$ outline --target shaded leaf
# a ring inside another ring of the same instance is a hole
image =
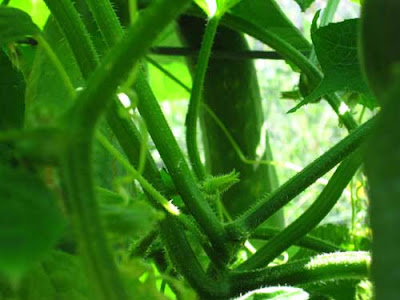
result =
[[[301,33],[287,18],[278,5],[274,0],[243,0],[230,10],[229,14],[240,19],[248,28],[253,27],[259,30],[266,30],[270,31],[300,51],[308,52],[310,50],[310,46],[308,42]]]
[[[25,86],[22,74],[13,67],[11,62],[5,53],[0,49],[0,70],[1,68],[0,77],[0,111],[4,112],[0,119],[0,130],[15,129],[23,127],[25,104],[24,105]]]
[[[85,300],[89,299],[89,295],[88,282],[83,268],[78,257],[66,253],[61,251],[53,251],[39,264],[29,271],[21,282],[18,291],[19,299],[30,300],[71,300]],[[7,298],[7,300],[12,300]]]
[[[69,92],[54,66],[42,48],[38,46],[31,73],[27,81],[26,98],[26,127],[31,128],[50,124],[62,115],[70,106],[73,100],[69,97]],[[85,87],[85,83],[75,59],[74,55],[65,37],[61,31],[55,20],[51,17],[45,27],[43,35],[61,62],[73,85],[78,91]],[[112,186],[112,182],[119,171],[115,164],[114,166],[109,154],[95,140],[92,154],[95,179],[96,184],[109,188]],[[110,136],[109,130],[102,119],[98,127],[106,136]]]
[[[316,88],[289,112],[294,112],[302,106],[309,103],[326,94],[342,90],[361,93],[368,100],[369,104],[376,103],[361,72],[361,68],[358,56],[358,44],[357,39],[359,19],[351,19],[343,22],[330,24],[327,26],[317,29],[315,20],[313,24],[312,33],[312,38],[318,60],[324,74],[324,78]]]
[[[120,195],[104,189],[97,189],[97,193],[100,203],[100,212],[105,224],[107,230],[114,235],[121,236],[127,238],[138,237],[147,233],[163,218],[163,213],[156,210],[144,201],[131,201],[127,204],[122,196]]]
[[[29,268],[38,260],[45,256],[61,235],[64,223],[59,210],[51,193],[37,176],[22,169],[16,169],[0,166],[0,268],[0,272],[12,278],[17,279],[23,272]]]
[[[71,101],[68,91],[54,66],[43,49],[39,47],[36,52],[32,70],[27,82],[26,97],[26,117],[27,127],[34,127],[47,124],[53,121],[63,113],[64,113]],[[44,36],[61,62],[74,87],[83,87],[84,85],[81,74],[75,60],[72,52],[67,42],[53,18],[50,18],[44,30]]]
[[[28,36],[33,36],[40,33],[40,29],[34,24],[30,16],[26,13],[21,10],[14,8],[4,6],[0,6],[0,44],[3,44],[17,41],[22,39]]]

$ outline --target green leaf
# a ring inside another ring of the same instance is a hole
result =
[[[318,60],[324,74],[324,78],[316,88],[289,112],[294,112],[302,106],[309,103],[326,94],[342,90],[361,93],[368,99],[369,103],[374,100],[362,73],[360,63],[358,57],[358,46],[357,37],[358,33],[359,19],[353,19],[338,23],[333,23],[318,29],[316,27],[316,18],[312,27],[312,38]]]
[[[253,27],[257,30],[266,30],[270,31],[300,51],[308,52],[310,49],[310,45],[299,30],[289,21],[278,5],[274,0],[243,0],[230,10],[229,14],[237,18],[249,28]]]
[[[179,86],[161,71],[157,68],[151,64],[148,64],[148,71],[149,81],[153,89],[154,93],[156,97],[159,101],[169,101],[186,99],[188,96],[188,92]],[[184,83],[188,86],[191,86],[191,79],[190,74],[183,58],[169,58],[168,61],[164,58],[161,59],[166,63],[162,63],[162,67],[166,69],[172,73]],[[157,62],[161,61],[157,57]]]
[[[26,97],[26,118],[27,127],[34,127],[48,124],[60,116],[69,106],[71,101],[69,93],[54,66],[43,49],[39,47],[36,52],[32,70],[27,82]],[[72,83],[76,88],[85,86],[71,49],[53,18],[50,18],[44,29],[44,36],[51,47],[60,60]]]
[[[306,11],[315,0],[295,0],[300,7],[302,12]]]
[[[305,300],[309,299],[309,294],[303,290],[299,288],[289,287],[281,286],[283,287],[267,287],[252,291],[236,299],[237,300],[263,300],[272,299],[279,300],[277,299],[284,300]]]
[[[0,8],[0,44],[4,44],[17,41],[22,39],[28,36],[33,36],[40,33],[40,29],[34,24],[30,16],[26,13],[21,10],[14,8],[2,6]]]
[[[3,113],[0,119],[0,130],[23,128],[25,106],[24,102],[25,92],[25,85],[22,74],[13,67],[11,62],[5,53],[0,49],[0,70],[1,68],[0,77],[0,111],[7,113]]]
[[[12,279],[17,279],[23,272],[29,268],[38,260],[45,256],[55,243],[62,233],[64,225],[63,219],[52,195],[40,179],[34,174],[22,169],[15,169],[4,166],[0,166],[0,268],[0,272]]]
[[[19,285],[19,299],[30,300],[67,300],[71,299],[76,300],[89,300],[89,294],[88,282],[83,268],[78,257],[69,254],[61,251],[53,251],[43,259],[41,263],[36,265],[33,269],[29,271]]]
[[[164,214],[156,210],[144,201],[137,200],[133,200],[128,203],[125,203],[125,199],[118,194],[105,189],[97,188],[97,195],[100,202],[100,212],[105,224],[107,230],[115,236],[127,237],[129,238],[142,236],[150,231],[163,218]]]

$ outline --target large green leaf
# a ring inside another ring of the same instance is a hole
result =
[[[297,28],[291,23],[275,1],[276,0],[243,0],[229,11],[229,15],[230,15],[236,18],[250,29],[253,27],[258,30],[267,30],[275,34],[288,43],[300,51],[308,52],[310,50],[310,46],[308,42]],[[252,30],[248,30],[250,35]]]
[[[26,100],[26,117],[27,127],[34,127],[47,124],[53,121],[64,112],[72,100],[69,95],[69,93],[52,62],[51,62],[43,49],[39,47],[36,53],[31,73],[27,81]],[[84,86],[83,80],[70,48],[64,37],[61,33],[55,21],[51,17],[44,30],[44,36],[60,60],[75,88]]]
[[[333,23],[318,29],[316,27],[316,18],[313,23],[312,34],[312,38],[318,60],[324,74],[324,78],[316,88],[289,112],[293,112],[302,106],[326,94],[342,90],[361,93],[369,102],[373,101],[373,97],[362,74],[358,54],[358,46],[357,37],[358,33],[359,19],[353,19],[338,23]]]
[[[59,210],[51,193],[37,176],[32,173],[22,169],[11,168],[4,166],[0,166],[0,268],[1,272],[8,276],[16,279],[37,260],[45,256],[60,236],[62,234],[64,223]]]
[[[37,263],[24,277],[18,286],[12,286],[9,281],[0,282],[0,300],[13,300],[17,299],[32,300],[86,300],[90,299],[89,294],[88,281],[86,277],[82,266],[78,257],[69,254],[61,251],[53,251],[43,259],[41,263]]]
[[[34,24],[30,16],[26,13],[21,10],[15,8],[0,6],[0,44],[10,43],[24,38],[27,36],[33,36],[40,33],[40,29]]]
[[[157,211],[147,203],[137,199],[130,201],[127,204],[123,197],[118,194],[102,188],[97,188],[97,195],[100,202],[100,212],[103,218],[107,230],[113,235],[128,238],[136,237],[137,238],[147,233],[154,228],[154,227],[163,217],[163,213]]]

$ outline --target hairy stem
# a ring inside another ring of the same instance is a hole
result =
[[[233,222],[227,225],[227,229],[232,236],[240,239],[244,238],[252,231],[260,225],[267,219],[291,200],[303,191],[347,156],[360,146],[367,136],[371,133],[375,118],[364,124],[352,132],[345,138],[294,176],[268,196],[262,199],[253,207]]]
[[[113,300],[128,299],[125,289],[121,281],[108,245],[106,241],[98,211],[98,206],[94,195],[92,175],[90,163],[91,159],[90,155],[91,151],[91,139],[85,133],[79,132],[71,132],[72,140],[66,153],[66,157],[62,158],[62,174],[66,184],[67,190],[68,205],[78,239],[81,253],[91,279],[94,285],[94,289],[97,296],[96,299]]]
[[[96,70],[89,79],[87,87],[79,96],[73,108],[67,118],[70,123],[71,116],[78,127],[87,128],[94,127],[98,119],[111,100],[119,85],[129,74],[132,69],[144,55],[153,42],[159,34],[184,8],[191,1],[187,0],[177,0],[172,2],[164,0],[156,2],[145,10],[135,21],[128,30],[126,36],[118,44],[114,46],[104,58],[102,63]]]
[[[311,235],[306,235],[299,239],[294,244],[298,246],[319,252],[330,252],[343,251],[340,247],[333,244],[329,242],[313,236]],[[251,236],[252,239],[269,240],[280,234],[281,230],[273,228],[266,227],[262,227],[255,230]]]
[[[91,76],[87,87],[79,96],[72,109],[62,121],[63,125],[72,138],[65,158],[62,158],[62,172],[66,183],[70,209],[84,260],[92,279],[98,299],[127,299],[127,295],[118,273],[112,256],[107,245],[101,224],[96,200],[94,194],[90,161],[92,139],[95,125],[101,114],[111,100],[119,84],[144,54],[159,33],[170,21],[174,19],[189,1],[185,0],[179,0],[172,3],[165,1],[160,1],[153,5],[139,18],[131,28],[129,38],[125,39],[106,57],[104,63]],[[73,49],[83,75],[87,78],[96,67],[98,62],[95,50],[77,13],[70,1],[55,1],[47,0],[47,4],[66,35]],[[136,54],[131,55],[130,50]]]
[[[88,33],[78,13],[74,7],[73,1],[67,0],[45,0],[45,2],[51,12],[52,15],[56,20],[60,28],[65,34],[78,63],[80,69],[84,78],[88,78],[93,71],[97,67],[99,60],[96,51]]]
[[[147,124],[150,134],[180,193],[184,202],[188,207],[195,219],[200,224],[212,243],[219,249],[225,249],[224,241],[225,232],[223,227],[208,204],[203,197],[179,147],[165,119],[146,79],[143,72],[139,71],[137,75],[137,81],[135,85],[136,91],[139,97],[138,107],[140,112]],[[113,45],[123,33],[121,28],[111,6],[103,0],[99,4],[99,1],[89,1],[88,3],[97,22],[108,44]],[[112,27],[105,29],[106,24],[101,24],[102,17],[107,16],[114,21]],[[106,9],[109,12],[101,12]]]
[[[221,223],[203,196],[196,181],[193,176],[160,108],[146,80],[143,75],[139,74],[137,80],[135,87],[139,98],[138,108],[141,114],[147,123],[150,134],[168,170],[182,198],[192,215],[200,225],[214,246],[220,250],[225,249],[226,233]]]
[[[230,280],[232,284],[232,296],[247,291],[256,289],[261,286],[292,285],[297,285],[321,281],[356,279],[360,279],[367,278],[369,274],[370,256],[367,252],[347,252],[328,254],[324,254],[298,261],[278,266],[255,270],[253,271],[233,272],[230,276]]]
[[[344,161],[338,168],[330,180],[328,184],[323,190],[316,200],[302,215],[287,227],[279,234],[274,237],[261,248],[251,257],[237,268],[241,270],[247,270],[259,268],[266,266],[281,253],[309,232],[322,221],[324,217],[328,214],[339,199],[343,191],[361,164],[361,154],[356,152]]]
[[[217,280],[207,277],[206,274],[201,266],[187,240],[184,232],[177,221],[177,220],[169,216],[163,222],[163,226],[161,226],[161,231],[163,234],[164,240],[164,244],[168,252],[170,258],[176,268],[185,278],[195,290],[206,298],[204,299],[213,299],[223,297],[229,294],[229,284],[224,280]]]

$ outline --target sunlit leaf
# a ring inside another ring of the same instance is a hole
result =
[[[25,170],[0,166],[0,268],[0,272],[12,278],[17,279],[23,272],[29,268],[39,259],[45,256],[60,236],[62,232],[64,223],[57,206],[55,200],[50,192],[39,178],[34,174]]]
[[[324,74],[324,78],[316,88],[289,112],[293,112],[302,106],[326,94],[342,90],[361,93],[370,101],[373,101],[373,97],[369,89],[366,81],[362,73],[358,55],[358,44],[357,37],[358,33],[359,19],[353,19],[338,23],[332,23],[327,26],[317,29],[314,20],[312,31],[312,38],[318,60]]]
[[[26,13],[21,10],[9,7],[0,6],[0,44],[3,44],[17,41],[23,39],[27,36],[33,36],[40,33],[40,29],[34,24],[30,16]]]
[[[42,0],[11,0],[9,6],[12,7],[18,8],[29,14],[33,20],[35,24],[36,24],[40,27],[38,28],[43,28],[50,13],[44,1]]]
[[[160,102],[165,100],[169,101],[186,99],[188,96],[188,91],[187,91],[181,87],[170,78],[164,74],[161,70],[149,63],[148,66],[149,81],[154,90],[153,90],[156,97]],[[187,86],[191,87],[191,79],[190,74],[184,60],[180,58],[170,59],[167,61],[165,58],[161,60],[166,62],[162,64],[162,67],[169,71],[180,80]]]

